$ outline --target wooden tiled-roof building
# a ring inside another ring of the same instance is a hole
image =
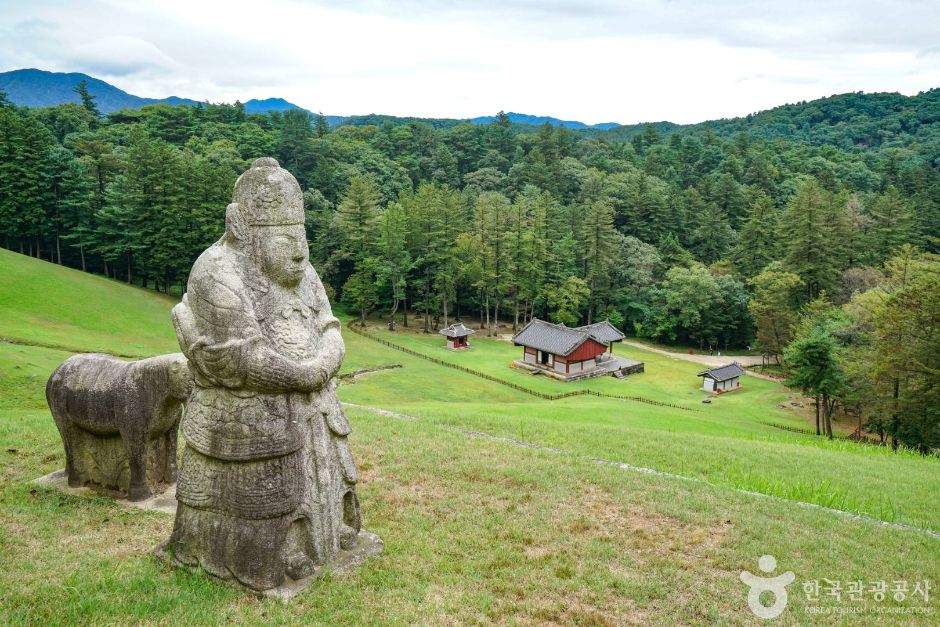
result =
[[[513,337],[513,343],[524,347],[522,359],[514,363],[531,370],[547,373],[564,380],[578,379],[605,374],[630,374],[643,371],[643,363],[612,356],[612,344],[624,340],[625,335],[607,321],[573,328],[534,319]]]

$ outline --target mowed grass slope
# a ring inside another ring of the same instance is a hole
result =
[[[688,404],[704,411],[690,412],[633,402],[583,397],[548,403],[495,383],[433,364],[347,332],[344,372],[399,363],[403,368],[366,374],[339,389],[344,401],[398,411],[416,419],[398,419],[355,407],[348,410],[354,430],[351,441],[361,472],[360,495],[367,526],[385,539],[387,552],[353,574],[327,577],[289,605],[252,598],[199,576],[165,568],[149,556],[150,549],[170,534],[172,516],[123,509],[109,499],[68,497],[29,481],[63,466],[64,455],[41,391],[47,375],[69,352],[45,347],[0,343],[0,576],[0,624],[292,622],[342,624],[560,623],[565,624],[756,624],[738,576],[743,569],[758,573],[757,558],[767,552],[778,557],[778,570],[795,572],[785,623],[812,623],[809,605],[853,606],[854,602],[807,602],[799,583],[823,578],[843,580],[940,580],[940,539],[732,490],[736,487],[940,529],[936,501],[940,464],[914,456],[792,434],[760,425],[761,411],[772,411],[784,391],[772,386],[748,397],[749,390],[719,398],[710,408],[698,403],[697,381],[664,371],[673,360],[646,359],[650,382],[692,392]],[[98,278],[92,286],[102,301],[143,313],[115,315],[95,307],[57,322],[54,314],[80,295],[76,290],[52,290],[40,306],[4,296],[0,303],[0,328],[19,326],[18,340],[30,342],[30,307],[37,306],[41,323],[35,335],[43,344],[127,354],[177,351],[168,315],[172,301]],[[37,284],[62,282],[62,268],[20,257],[18,280]],[[704,483],[633,472],[591,462],[593,456],[700,478]],[[938,609],[932,597],[933,615],[860,615],[861,623],[934,624]],[[467,435],[450,428],[476,431],[554,447],[555,453]],[[108,326],[141,324],[151,321],[137,349],[127,350],[128,332]],[[867,605],[901,609],[913,603],[888,600]],[[516,374],[504,360],[486,371]],[[2,295],[19,291],[5,284]],[[675,363],[679,371],[696,365]]]
[[[753,423],[761,421],[805,428],[805,424],[795,413],[775,407],[792,395],[778,383],[752,377],[743,379],[744,389],[715,400],[716,408],[706,407],[700,402],[710,395],[700,390],[702,379],[696,375],[706,368],[701,365],[621,344],[614,344],[613,354],[645,363],[645,372],[618,379],[608,376],[569,382],[562,382],[548,376],[534,375],[526,369],[512,366],[513,362],[522,358],[522,348],[504,340],[472,335],[470,349],[456,351],[445,349],[443,336],[402,330],[391,332],[380,326],[370,326],[365,329],[370,334],[429,356],[478,371],[539,392],[554,394],[578,390],[589,390],[612,395],[640,397],[706,412],[709,416],[720,412],[725,429],[730,426],[751,430]]]
[[[153,291],[140,289],[125,289],[118,282],[28,257],[0,248],[0,337],[35,344],[81,351],[100,351],[140,357],[178,350],[169,314],[175,300]]]
[[[669,400],[668,387],[697,402],[684,404],[692,411],[625,400],[580,396],[557,401],[544,401],[486,380],[427,362],[349,332],[344,334],[350,357],[364,368],[397,362],[405,368],[376,372],[340,389],[344,401],[391,409],[455,427],[472,429],[593,457],[679,474],[721,485],[829,507],[940,531],[940,513],[935,496],[940,493],[940,460],[909,452],[893,453],[887,449],[787,432],[764,423],[806,426],[801,417],[775,406],[789,394],[779,383],[746,377],[741,390],[715,398],[711,404],[702,404],[696,364],[634,349],[631,353],[646,360],[647,372],[621,380],[605,377],[585,382],[604,392]],[[479,339],[471,351],[455,353],[442,348],[439,338],[397,332],[381,334],[383,338],[447,361],[453,361],[521,385],[538,382],[551,385],[540,391],[561,392],[577,388],[578,383],[564,383],[509,368],[506,356],[521,350],[504,341]],[[486,353],[495,354],[492,367],[476,356]]]

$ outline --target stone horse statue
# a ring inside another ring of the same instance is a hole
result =
[[[66,456],[66,472],[69,486],[76,487],[87,485],[124,492],[131,501],[145,500],[176,481],[177,433],[185,402],[193,388],[193,378],[184,354],[177,353],[129,362],[104,354],[79,354],[71,357],[55,369],[46,385],[46,397],[64,445]]]

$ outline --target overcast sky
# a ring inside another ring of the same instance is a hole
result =
[[[431,1],[175,0],[120,2],[105,0],[0,0],[0,72],[24,67],[89,73],[138,96],[161,97],[172,95],[219,102],[278,96],[315,111],[341,115],[375,113],[437,117],[470,117],[505,110],[585,121],[631,123],[664,120],[685,123],[741,115],[782,104],[853,91],[898,91],[909,95],[940,85],[940,0],[880,1],[639,0],[618,2],[601,0],[465,0]]]

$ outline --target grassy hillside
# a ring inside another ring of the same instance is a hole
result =
[[[113,281],[0,249],[0,337],[31,343],[82,351],[103,351],[128,356],[144,356],[177,350],[175,336],[168,313],[176,301],[155,292],[139,289],[126,288]]]
[[[885,449],[791,433],[770,425],[807,426],[802,417],[776,406],[790,396],[781,384],[745,377],[742,389],[701,404],[699,365],[628,347],[617,346],[614,352],[646,362],[646,373],[619,380],[609,377],[567,384],[508,367],[521,350],[504,341],[474,337],[471,351],[447,352],[440,336],[383,332],[375,327],[369,331],[431,356],[467,366],[543,392],[556,393],[580,388],[678,403],[684,410],[615,399],[575,397],[559,401],[544,401],[457,371],[442,368],[346,332],[350,360],[358,367],[400,363],[404,369],[381,371],[341,390],[342,400],[391,409],[446,424],[519,439],[589,457],[598,457],[701,479],[717,484],[851,511],[892,522],[902,522],[940,530],[940,514],[932,495],[940,493],[940,462],[911,453],[894,454]]]
[[[0,343],[0,560],[0,619],[1,623],[290,622],[341,624],[471,623],[654,624],[700,623],[755,624],[738,573],[757,572],[757,558],[768,552],[796,575],[785,623],[813,622],[810,606],[852,607],[859,602],[807,601],[801,586],[811,580],[940,580],[940,539],[793,503],[803,501],[939,530],[940,463],[840,441],[832,443],[767,427],[765,421],[798,423],[801,419],[775,407],[787,393],[773,383],[746,379],[746,389],[702,406],[694,364],[624,350],[647,363],[647,373],[624,381],[606,379],[580,384],[662,399],[678,396],[695,412],[611,399],[580,397],[554,402],[542,401],[502,385],[430,363],[348,332],[345,372],[397,363],[403,368],[362,375],[339,390],[344,401],[396,411],[413,419],[395,418],[362,408],[351,408],[352,443],[362,475],[360,493],[367,526],[384,537],[387,552],[354,574],[326,578],[289,605],[259,601],[198,576],[166,569],[149,556],[149,550],[171,532],[171,516],[123,509],[108,499],[67,497],[28,482],[63,465],[62,447],[41,393],[46,376],[70,352],[26,342],[140,355],[177,349],[167,314],[172,302],[145,291],[7,253],[0,255],[0,335],[16,337],[21,344]],[[510,369],[508,363],[518,350],[504,343],[476,338],[474,351],[455,354],[439,349],[440,339],[398,333],[393,339],[437,357],[450,359],[535,386],[572,388]],[[862,623],[931,624],[939,608],[931,598],[932,615],[861,614]],[[594,462],[594,457],[674,473],[689,479],[638,472]],[[868,599],[864,606],[899,610],[919,603],[889,599],[879,603]],[[516,446],[486,434],[556,449]]]

